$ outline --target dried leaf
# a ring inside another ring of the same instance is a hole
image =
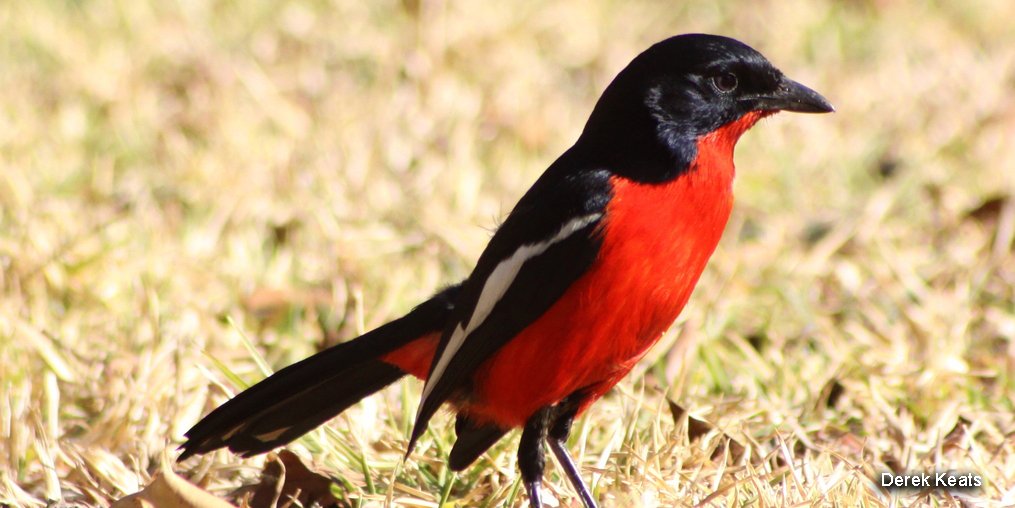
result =
[[[969,431],[969,427],[971,424],[970,420],[960,415],[957,419],[953,428],[943,437],[943,448],[954,448],[961,449],[963,440]]]
[[[250,508],[282,508],[294,506],[338,507],[340,503],[331,492],[332,480],[326,476],[311,470],[302,462],[298,456],[287,450],[281,450],[273,460],[266,461],[260,483],[256,488],[253,498],[250,503]]]
[[[983,223],[992,223],[997,222],[999,216],[1006,203],[1011,197],[1007,195],[1002,194],[990,197],[974,208],[966,212],[966,218],[974,220]]]
[[[687,421],[687,429],[689,441],[694,441],[706,434],[715,427],[705,421],[692,416],[687,413],[686,409],[681,406],[672,400],[667,400],[668,404],[675,423],[679,425],[682,419],[686,417]]]
[[[832,378],[823,386],[818,399],[818,404],[822,405],[826,408],[833,408],[837,403],[845,392],[845,387],[836,378]]]
[[[224,501],[188,482],[173,472],[168,461],[163,460],[160,472],[155,476],[150,484],[141,491],[118,500],[112,504],[110,508],[236,508]]]
[[[746,451],[746,447],[724,432],[720,431],[712,424],[704,420],[689,415],[685,408],[671,400],[667,400],[672,415],[675,422],[678,426],[685,417],[689,441],[696,441],[713,430],[716,430],[721,435],[722,443],[716,447],[711,456],[711,460],[718,460],[723,454],[727,446],[729,447],[730,455],[733,462],[739,461]]]

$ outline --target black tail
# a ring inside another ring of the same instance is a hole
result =
[[[475,460],[504,436],[511,429],[503,429],[491,424],[477,424],[460,413],[455,420],[456,440],[449,455],[449,466],[454,471],[460,471],[472,464]]]
[[[181,445],[183,451],[178,460],[183,460],[195,454],[202,454],[224,447],[243,456],[252,456],[288,443],[337,415],[353,404],[405,375],[404,371],[377,358],[427,334],[442,331],[452,310],[454,297],[460,286],[456,285],[443,290],[401,318],[386,324],[351,341],[342,343],[282,369],[231,399],[213,411],[186,433],[187,441]]]

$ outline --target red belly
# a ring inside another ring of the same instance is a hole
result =
[[[733,148],[740,135],[769,112],[748,114],[699,140],[697,158],[689,171],[669,183],[640,184],[618,177],[612,178],[613,193],[602,228],[603,242],[596,262],[552,307],[479,367],[473,375],[471,390],[459,401],[460,409],[477,421],[495,422],[503,427],[519,427],[540,408],[559,402],[580,389],[589,393],[581,407],[582,411],[627,374],[679,315],[721,237],[732,208]],[[414,342],[410,352],[397,351],[384,359],[419,377],[425,375],[437,341],[436,335]]]
[[[612,180],[614,195],[608,207],[599,257],[587,274],[580,279],[548,311],[481,366],[473,379],[473,393],[464,410],[476,419],[496,422],[502,425],[521,426],[538,408],[556,403],[581,388],[591,391],[587,406],[621,379],[660,337],[680,313],[721,236],[732,207],[732,160],[727,167],[697,168],[674,181],[662,184],[639,184],[619,178]]]

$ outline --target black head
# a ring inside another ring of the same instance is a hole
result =
[[[696,154],[696,143],[699,138],[752,112],[790,111],[816,113],[832,112],[834,108],[820,94],[786,77],[757,51],[734,39],[707,34],[687,34],[673,37],[657,43],[634,59],[615,79],[604,92],[590,118],[579,143],[617,169],[641,180],[666,180],[688,169]]]

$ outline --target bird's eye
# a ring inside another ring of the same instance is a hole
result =
[[[738,85],[738,80],[735,74],[731,73],[724,73],[712,77],[712,85],[720,92],[725,93],[729,93],[736,89]]]

